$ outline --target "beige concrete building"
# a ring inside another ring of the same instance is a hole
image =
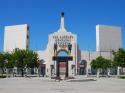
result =
[[[101,25],[97,25],[96,28],[96,51],[117,51],[117,49],[119,49],[122,45],[122,40],[121,31],[121,27],[111,26]]]
[[[25,49],[29,47],[29,36],[28,25],[26,24],[22,24],[24,25],[17,25],[9,26],[5,26],[4,39],[4,52],[7,52],[12,51],[16,48]]]

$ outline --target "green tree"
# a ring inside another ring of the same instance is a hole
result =
[[[12,54],[12,53],[5,52],[4,55],[5,60],[4,58],[5,62],[5,66],[7,73],[6,73],[8,77],[9,74],[13,74],[14,76],[13,70],[15,63],[14,65],[14,60]]]
[[[111,67],[111,60],[103,58],[103,57],[101,56],[97,57],[94,61],[93,59],[90,65],[92,66],[90,67],[97,70],[97,78],[99,74],[99,70],[101,70],[99,69],[106,70]]]
[[[35,52],[31,50],[26,50],[26,52],[27,52],[25,61],[26,61],[27,68],[34,68],[39,66],[38,59],[38,54]]]
[[[38,57],[37,53],[34,52],[34,51],[27,49],[26,50],[22,49],[15,49],[15,51],[13,53],[13,57],[15,61],[15,65],[16,67],[21,69],[22,77],[24,76],[24,68],[26,68],[30,67],[30,68],[34,67],[38,67]]]
[[[122,72],[124,67],[125,67],[125,50],[122,48],[121,47],[118,51],[113,53],[114,54],[113,67],[117,67],[117,75],[121,74],[119,72],[119,67],[123,68],[122,69]]]
[[[112,53],[114,54],[114,58],[113,65],[115,67],[119,67],[117,66],[121,67],[125,67],[125,50],[121,48],[118,50],[119,51]]]
[[[14,66],[14,61],[13,57],[11,53],[6,52],[5,54],[4,52],[5,63],[5,67],[8,68],[13,68]]]
[[[5,63],[4,58],[4,54],[0,52],[0,68],[2,72],[2,77],[4,73]]]
[[[39,65],[38,58],[38,54],[35,52],[31,50],[26,50],[26,52],[27,52],[25,61],[26,63],[26,68],[30,69],[29,68],[31,69],[31,73],[34,74],[34,68],[37,68],[37,70]]]

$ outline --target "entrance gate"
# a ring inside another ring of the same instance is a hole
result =
[[[56,61],[56,69],[57,67],[56,72],[56,77],[63,79],[64,79],[68,77],[68,61],[72,61],[73,59],[73,57],[71,56],[55,56],[54,55],[53,60]]]

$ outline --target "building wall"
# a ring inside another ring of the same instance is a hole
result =
[[[88,72],[91,71],[91,67],[90,64],[92,61],[93,60],[100,56],[101,56],[107,59],[111,59],[112,61],[113,57],[113,53],[111,52],[102,52],[98,51],[100,52],[96,51],[81,51],[81,60],[86,60],[87,61],[87,65],[86,70],[88,70]]]
[[[28,44],[29,42],[28,38],[29,38],[28,28],[27,24],[22,24],[24,25],[19,25],[9,26],[5,26],[4,39],[4,52],[11,51],[12,51],[16,48],[24,49],[28,48]]]
[[[44,60],[46,63],[47,59],[47,55],[48,55],[46,51],[46,50],[42,51],[36,51],[36,52],[38,55],[39,59]]]
[[[112,50],[116,51],[120,48],[122,47],[122,40],[121,31],[121,27],[109,26],[101,25],[97,25],[96,28],[96,51],[112,51]]]

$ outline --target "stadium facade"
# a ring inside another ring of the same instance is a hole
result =
[[[49,34],[48,42],[47,46],[45,50],[36,51],[38,54],[40,61],[41,59],[42,66],[41,64],[41,69],[42,73],[44,72],[46,76],[55,77],[53,76],[58,76],[62,78],[69,77],[74,77],[75,75],[80,74],[86,75],[94,73],[94,70],[92,70],[90,64],[93,59],[95,59],[99,56],[103,56],[104,58],[111,59],[113,58],[112,51],[117,51],[118,49],[122,47],[122,40],[121,31],[121,27],[111,26],[101,25],[97,25],[96,28],[96,51],[84,51],[80,50],[78,44],[77,39],[77,35],[71,32],[70,31],[69,33],[65,27],[64,20],[64,12],[63,14],[62,12],[61,17],[60,27],[58,31],[51,34]],[[25,49],[29,47],[29,28],[27,24],[22,24],[24,25],[5,26],[4,39],[4,51],[7,52],[12,51],[16,48]],[[66,54],[62,56],[61,53],[65,53]]]

